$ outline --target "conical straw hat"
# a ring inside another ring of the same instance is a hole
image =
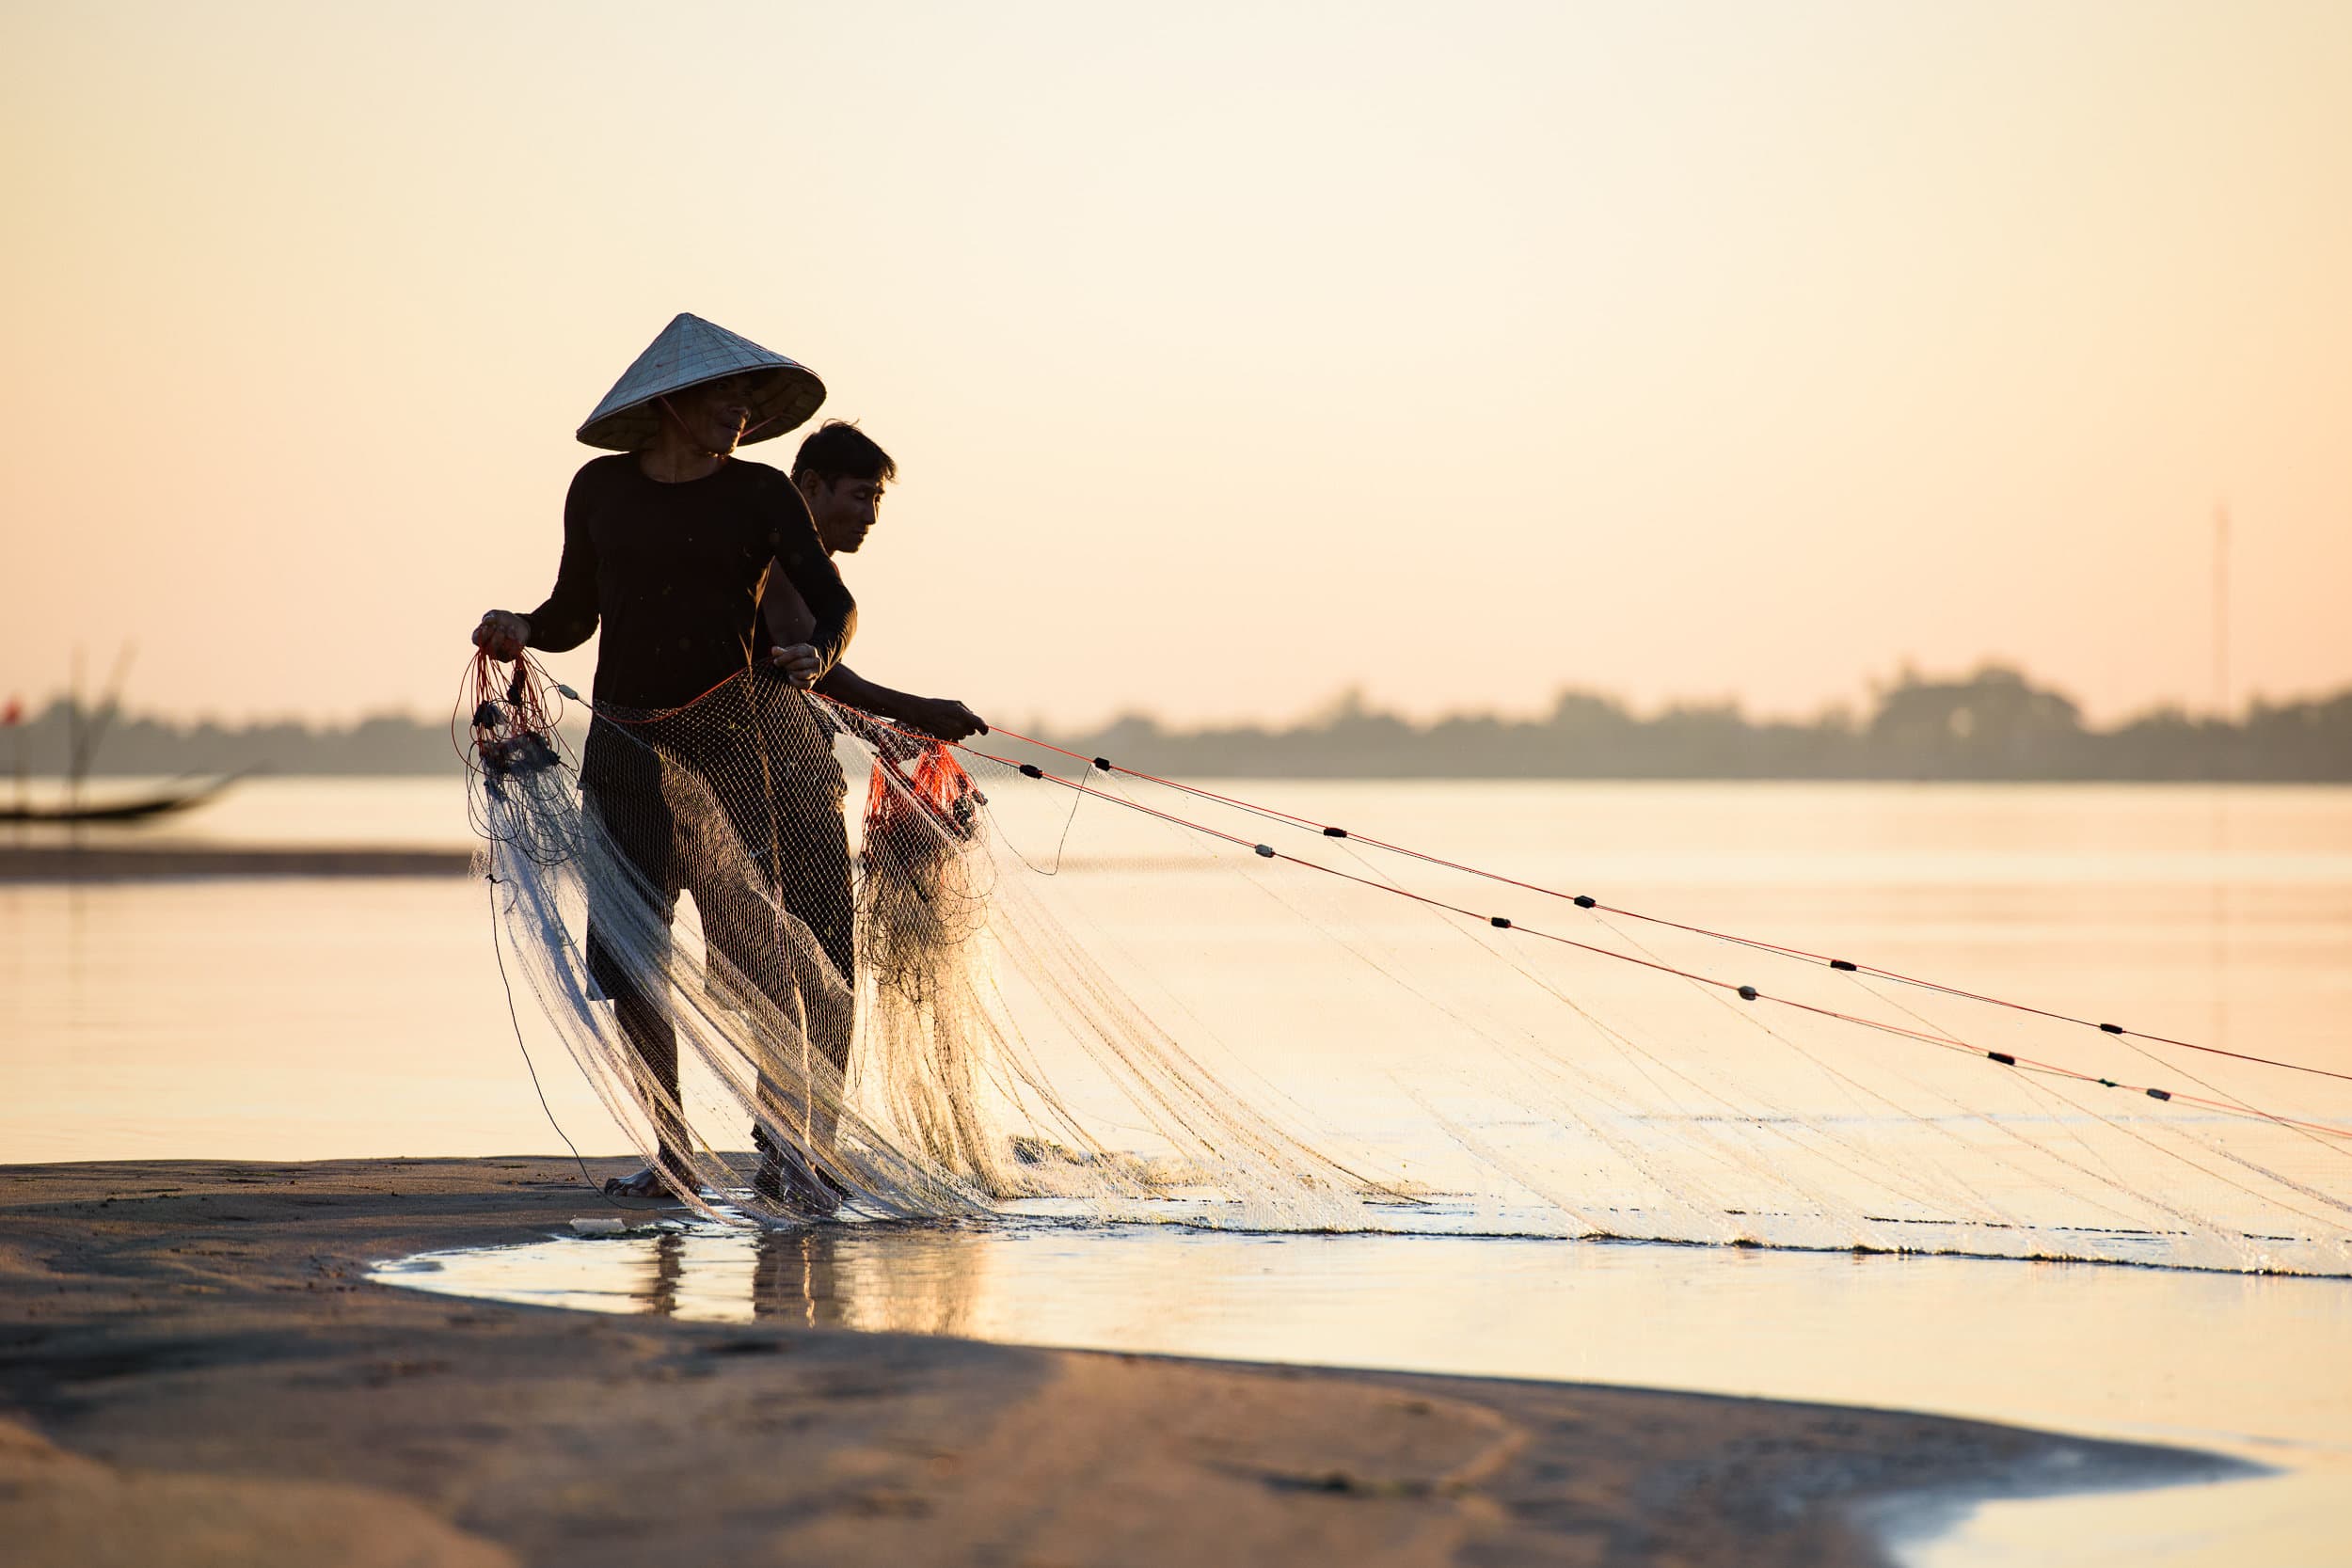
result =
[[[743,445],[781,436],[807,420],[822,403],[826,391],[818,376],[800,364],[688,312],[677,315],[629,367],[576,433],[579,440],[593,447],[626,451],[638,450],[653,438],[660,424],[653,400],[713,380],[745,372],[757,372],[751,421],[742,438]]]

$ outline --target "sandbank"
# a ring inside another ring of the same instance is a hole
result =
[[[2226,1472],[2215,1458],[1920,1415],[1597,1386],[1232,1365],[758,1323],[726,1326],[475,1303],[369,1283],[372,1264],[417,1251],[532,1240],[602,1210],[568,1160],[534,1156],[471,1160],[358,1160],[284,1164],[189,1161],[0,1166],[0,1536],[15,1564],[1862,1564],[1882,1557],[1858,1517],[1899,1497],[2194,1479]]]

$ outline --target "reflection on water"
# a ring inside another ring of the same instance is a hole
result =
[[[617,1238],[556,1237],[522,1246],[428,1254],[382,1265],[377,1281],[457,1295],[586,1310],[961,1336],[1008,1342],[1259,1361],[1607,1383],[1939,1412],[2103,1435],[2223,1449],[2287,1471],[2271,1479],[2171,1492],[1994,1505],[1903,1555],[1920,1565],[2150,1562],[2184,1567],[2334,1561],[2340,1500],[2352,1481],[2352,1414],[2340,1349],[2352,1333],[2352,1289],[2334,1281],[1938,1259],[1795,1255],[1643,1244],[1424,1236],[1250,1236],[1159,1227],[1019,1220],[978,1226],[838,1225],[755,1235],[668,1223]]]
[[[978,1225],[834,1225],[759,1234],[669,1222],[616,1238],[557,1236],[526,1245],[428,1254],[382,1267],[381,1280],[426,1290],[555,1307],[723,1322],[760,1320],[1117,1350],[1503,1376],[1593,1380],[1928,1409],[2142,1436],[2322,1449],[2352,1456],[2352,1413],[2339,1351],[2352,1332],[2352,1290],[2336,1281],[1945,1259],[1778,1254],[1662,1245],[1438,1236],[1233,1234],[1184,1227],[1017,1220]]]
[[[878,1248],[861,1242],[854,1227],[832,1227],[750,1235],[693,1228],[673,1222],[644,1236],[572,1246],[558,1241],[547,1273],[532,1273],[532,1264],[514,1259],[516,1299],[580,1309],[640,1311],[694,1321],[737,1322],[779,1321],[798,1325],[974,1337],[974,1309],[987,1260],[972,1238],[938,1231],[910,1249]],[[441,1261],[427,1288],[469,1277],[465,1267]],[[410,1271],[396,1263],[385,1277],[408,1284]]]

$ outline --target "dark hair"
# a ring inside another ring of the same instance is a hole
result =
[[[896,461],[850,420],[829,420],[803,439],[795,457],[790,474],[795,481],[813,480],[821,483],[834,483],[846,479],[885,483],[897,479]]]

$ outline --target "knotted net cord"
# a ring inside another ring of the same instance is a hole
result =
[[[2226,1061],[2175,1091],[2154,1082],[2156,1037],[2091,1033],[2119,1061],[2088,1054],[2073,1019],[1577,898],[1539,926],[1486,911],[1493,874],[1093,759],[1053,770],[988,744],[949,749],[750,671],[674,711],[591,708],[575,747],[555,686],[526,657],[510,673],[478,660],[463,716],[483,864],[516,965],[614,1118],[688,1205],[712,1219],[787,1226],[833,1210],[849,1218],[971,1218],[1013,1210],[1272,1229],[1413,1229],[2082,1259],[2189,1267],[2352,1274],[2352,1109],[2306,1078],[2287,1101],[2258,1062]],[[1725,941],[1756,960],[1745,975],[1719,973]],[[1298,841],[1261,842],[1273,817]]]

